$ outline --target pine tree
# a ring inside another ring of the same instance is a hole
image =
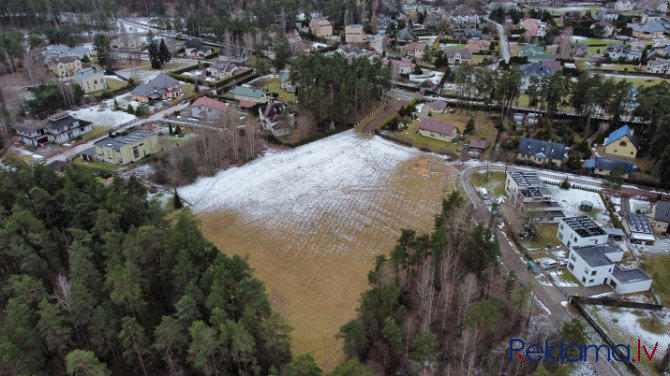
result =
[[[174,130],[174,135],[178,135],[177,136],[182,134],[182,130],[181,129],[180,124],[177,124]]]
[[[180,209],[183,207],[183,203],[176,189],[175,189],[174,193],[173,202],[174,209]]]
[[[199,85],[197,80],[194,85],[194,92],[197,93],[200,91]]]
[[[475,130],[475,122],[473,118],[470,118],[465,127],[464,132],[466,134],[473,134]]]
[[[135,114],[135,112],[131,104],[128,104],[126,111],[127,113],[131,114]]]
[[[120,106],[116,99],[114,99],[114,107],[113,107],[115,111],[119,111],[120,110]]]
[[[570,188],[570,184],[568,178],[569,177],[566,177],[563,182],[559,185],[559,188],[563,190],[569,190]]]
[[[161,65],[167,63],[171,60],[171,54],[165,43],[165,42],[162,38],[161,40],[158,49],[158,54],[160,58],[161,64]]]
[[[171,124],[169,124],[169,135],[172,136],[174,135],[174,132]]]

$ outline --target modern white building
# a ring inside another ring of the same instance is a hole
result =
[[[622,270],[615,266],[610,279],[609,284],[619,294],[627,294],[649,290],[651,286],[652,280],[650,276],[640,269]]]
[[[505,189],[512,199],[515,207],[520,208],[523,215],[529,222],[542,223],[556,223],[565,216],[559,203],[554,201],[550,190],[544,184],[537,174],[532,172],[521,172],[511,171],[507,173],[506,180]]]
[[[557,234],[558,239],[569,248],[591,245],[603,244],[608,241],[608,234],[587,216],[579,216],[577,217],[562,218],[559,222]]]
[[[604,243],[604,244],[580,246],[574,247],[570,250],[568,266],[568,270],[586,287],[606,284],[610,281],[611,275],[615,267],[614,260],[620,261],[623,255],[623,250],[614,243]]]
[[[638,244],[653,245],[655,241],[655,238],[649,218],[645,214],[628,213],[624,215],[622,222],[623,229],[631,243]]]

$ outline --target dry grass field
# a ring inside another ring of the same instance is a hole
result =
[[[423,233],[432,230],[433,215],[440,210],[441,200],[458,184],[457,172],[440,157],[401,147],[379,138],[364,139],[349,131],[296,149],[272,153],[243,167],[222,172],[214,178],[201,179],[192,186],[182,188],[179,194],[191,202],[202,223],[203,232],[222,252],[247,255],[257,277],[264,281],[274,309],[280,311],[294,329],[293,336],[294,355],[310,352],[326,371],[344,360],[340,342],[335,337],[339,327],[354,317],[360,294],[367,288],[367,273],[373,266],[376,255],[390,252],[402,227],[412,227]]]

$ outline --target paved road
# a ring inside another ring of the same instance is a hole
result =
[[[526,263],[522,254],[508,238],[503,230],[497,229],[496,234],[501,246],[503,268],[509,271],[513,270],[522,280],[533,284],[533,291],[541,306],[549,310],[547,321],[552,322],[557,330],[565,322],[577,316],[561,303],[567,300],[561,291],[555,286],[545,286],[539,283],[535,276],[527,270]],[[461,184],[469,201],[474,204],[480,221],[488,221],[490,213],[477,191],[472,185],[470,177],[473,173],[486,170],[486,166],[481,164],[468,167],[461,172],[460,176]],[[621,375],[611,364],[604,362],[595,362],[591,363],[598,376],[616,376]],[[504,170],[504,166],[489,165],[489,171]]]
[[[510,57],[509,46],[504,29],[502,25],[494,22],[498,31],[500,39],[500,46],[501,56],[503,60],[507,63],[509,63]]]

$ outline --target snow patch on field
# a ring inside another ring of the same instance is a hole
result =
[[[135,119],[136,117],[123,111],[113,111],[113,100],[107,100],[100,105],[84,108],[74,111],[69,111],[73,117],[91,122],[95,125],[103,126],[111,128]]]
[[[642,328],[639,322],[640,319],[653,317],[661,322],[666,329],[670,324],[670,313],[666,310],[657,313],[650,311],[636,309],[624,308],[610,309],[603,307],[593,308],[596,306],[588,306],[592,314],[597,315],[599,323],[606,323],[611,332],[619,332],[618,336],[629,339],[631,344],[635,339],[639,338],[643,344],[652,345],[658,342],[660,351],[663,351],[665,347],[670,341],[670,336],[666,332],[662,334],[652,333]],[[608,333],[611,335],[615,333]]]
[[[286,151],[268,150],[264,156],[241,167],[233,168],[220,172],[214,177],[200,178],[194,184],[180,188],[180,195],[190,202],[194,210],[200,212],[211,212],[223,209],[241,209],[246,217],[261,218],[269,228],[279,229],[289,221],[296,221],[291,225],[300,226],[304,221],[304,231],[318,231],[321,222],[329,220],[330,215],[346,206],[352,207],[351,217],[345,220],[365,225],[372,219],[363,213],[381,210],[373,205],[375,198],[387,188],[385,184],[396,166],[420,154],[416,149],[410,149],[376,137],[370,139],[357,136],[352,130],[297,148]],[[325,218],[314,218],[310,213],[317,214]],[[342,232],[341,237],[351,236]]]
[[[609,220],[606,209],[598,193],[572,188],[568,190],[562,190],[557,186],[549,185],[548,187],[552,194],[553,199],[561,205],[563,211],[567,217],[570,217],[582,215],[588,215],[589,213],[581,211],[579,207],[582,201],[590,201],[593,205],[593,211],[597,211],[596,220],[606,222]]]
[[[636,199],[631,198],[629,201],[629,205],[631,213],[635,213],[639,210],[642,214],[646,214],[651,212],[651,206],[652,206],[651,202],[642,200]]]

